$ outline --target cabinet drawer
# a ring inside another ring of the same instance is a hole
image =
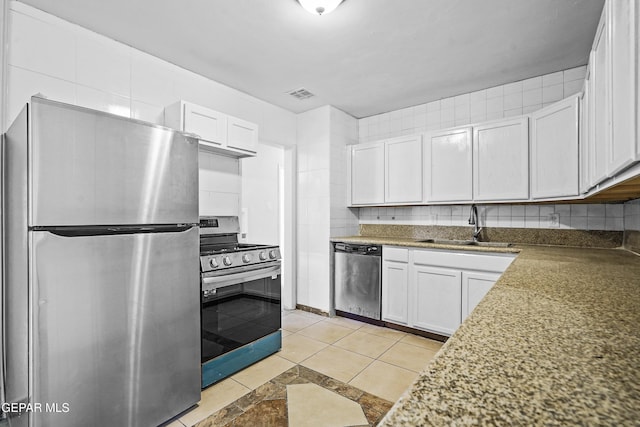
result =
[[[409,253],[408,249],[401,248],[395,247],[383,246],[383,260],[402,262],[408,263]]]

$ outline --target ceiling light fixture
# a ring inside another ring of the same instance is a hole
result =
[[[343,0],[298,0],[302,7],[310,13],[316,15],[320,15],[327,14],[335,10],[338,6]]]

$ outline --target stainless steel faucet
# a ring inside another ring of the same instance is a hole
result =
[[[479,227],[479,222],[477,206],[473,203],[471,206],[470,212],[470,216],[468,222],[470,225],[474,225],[473,240],[475,242],[477,242],[481,231],[483,227]]]

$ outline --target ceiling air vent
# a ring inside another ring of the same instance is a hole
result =
[[[287,93],[292,96],[300,100],[302,100],[310,98],[314,96],[316,96],[315,95],[304,88],[300,88],[287,92]]]

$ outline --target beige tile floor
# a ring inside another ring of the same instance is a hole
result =
[[[298,364],[392,402],[397,400],[441,347],[442,343],[391,329],[374,326],[346,318],[329,318],[297,310],[283,312],[283,347],[281,351],[263,360],[203,391],[199,406],[172,423],[167,427],[190,427]],[[290,414],[295,409],[290,407],[298,400],[288,401]],[[290,419],[290,426],[295,427],[295,420]],[[310,391],[322,393],[309,386]],[[347,423],[354,420],[343,420]]]

